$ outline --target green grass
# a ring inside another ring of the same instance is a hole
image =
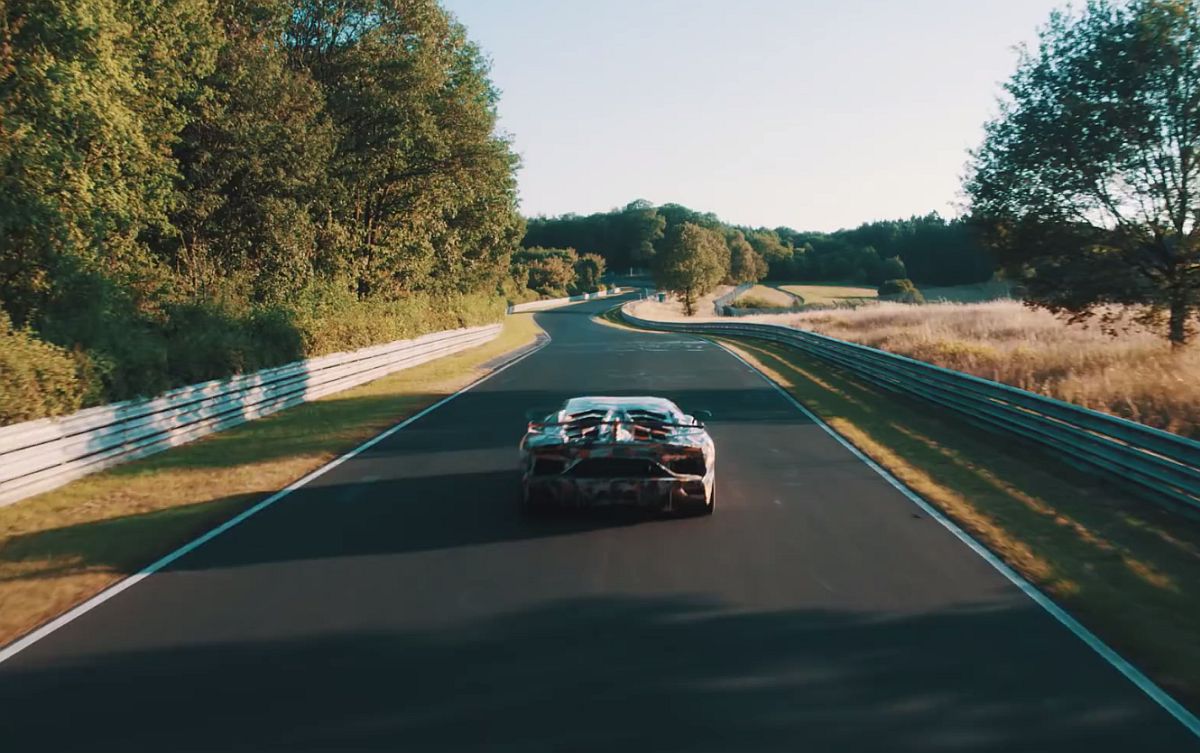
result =
[[[1200,706],[1200,524],[1127,496],[1043,453],[1018,448],[926,404],[882,392],[834,368],[773,345],[746,341],[728,342],[848,440],[945,513],[1176,696],[1194,709]]]
[[[375,381],[77,481],[57,489],[0,509],[0,646],[89,597],[261,499],[487,372],[490,361],[532,341],[538,331],[530,313],[507,317],[501,336],[488,344],[408,369]]]

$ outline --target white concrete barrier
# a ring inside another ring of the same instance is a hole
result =
[[[156,397],[133,400],[85,409],[65,417],[41,419],[0,427],[0,507],[111,466],[173,447],[271,413],[373,380],[390,373],[491,341],[501,332],[500,324],[431,333],[417,338],[304,360],[247,374],[176,388]]]
[[[613,288],[596,292],[561,298],[540,300],[517,304],[509,307],[509,313],[519,313],[549,309],[578,302],[617,295],[622,292],[622,288]]]

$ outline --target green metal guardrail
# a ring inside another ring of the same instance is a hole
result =
[[[626,322],[643,328],[698,334],[744,337],[780,343],[838,366],[875,385],[941,405],[986,428],[1015,435],[1053,451],[1077,467],[1104,474],[1150,500],[1195,515],[1200,513],[1200,442],[1165,431],[982,378],[817,333],[771,324],[708,322],[687,323],[647,321],[630,314],[622,306],[621,315]]]

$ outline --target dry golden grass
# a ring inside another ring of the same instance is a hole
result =
[[[748,300],[755,301],[761,301],[764,305],[755,307],[790,307],[796,302],[795,298],[776,288],[760,284],[752,287],[738,297],[738,301]]]
[[[508,316],[502,334],[491,343],[437,360],[138,461],[134,461],[0,509],[0,646],[91,596],[278,489],[326,463],[407,416],[457,390],[486,372],[488,361],[532,341],[538,330],[530,313]]]
[[[943,302],[972,303],[1008,299],[1012,298],[1012,284],[1003,280],[993,280],[986,282],[973,284],[941,287],[935,286],[928,287],[919,286],[927,302]]]
[[[807,358],[794,351],[751,341],[729,344],[870,457],[940,509],[1178,697],[1195,708],[1200,705],[1200,524],[1124,495],[1057,460],[1013,443],[998,443],[969,424],[944,414],[931,415],[924,404],[907,400],[858,381],[839,370]]]
[[[699,299],[696,306],[697,316],[687,317],[684,312],[682,300],[668,295],[666,302],[660,302],[651,298],[633,302],[629,310],[633,315],[650,320],[666,321],[679,320],[695,321],[720,320],[715,314],[714,305],[715,299],[730,292],[735,287],[730,285],[721,285],[705,296]]]
[[[1174,352],[1161,336],[1132,327],[1116,338],[1094,328],[1068,324],[1048,312],[1031,309],[1014,300],[967,304],[942,303],[916,306],[884,302],[854,309],[835,309],[755,318],[751,321],[781,323],[872,346],[1004,383],[1189,436],[1200,436],[1200,347]]]
[[[871,287],[835,284],[811,283],[807,284],[779,284],[780,289],[796,294],[803,298],[806,305],[815,306],[831,306],[853,304],[874,301],[877,297],[877,290]]]

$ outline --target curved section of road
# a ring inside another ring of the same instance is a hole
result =
[[[887,751],[1196,750],[1197,739],[980,558],[803,415],[758,375],[717,346],[686,336],[633,332],[597,325],[589,316],[613,304],[602,300],[537,315],[552,344],[434,411],[0,664],[0,738],[5,750],[572,751]],[[528,410],[584,394],[658,394],[715,414],[710,426],[718,447],[718,512],[713,518],[656,519],[610,511],[524,519],[517,509],[516,447]]]

